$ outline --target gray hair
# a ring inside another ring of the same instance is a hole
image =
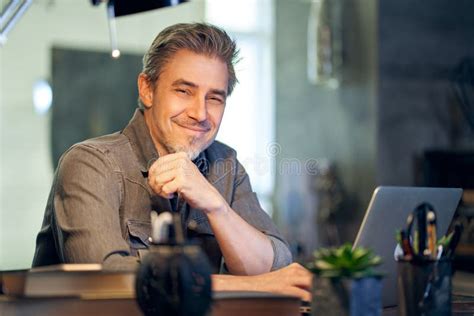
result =
[[[168,27],[158,34],[143,58],[143,67],[142,71],[147,77],[149,84],[155,85],[166,63],[181,49],[186,49],[196,53],[218,58],[227,65],[228,73],[228,84],[227,95],[231,95],[235,86],[238,81],[235,73],[234,66],[238,61],[238,56],[239,52],[235,42],[224,30],[213,25],[205,23],[180,23]],[[139,97],[139,107],[143,109],[143,105]]]

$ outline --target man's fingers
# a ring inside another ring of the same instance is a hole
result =
[[[174,193],[178,192],[178,188],[179,188],[176,180],[169,182],[162,186],[161,190],[162,191],[158,194],[168,199],[173,197]]]
[[[165,198],[169,199],[173,197],[175,191],[171,192],[171,188],[169,185],[163,192],[163,187],[168,183],[175,181],[176,177],[176,170],[169,170],[165,172],[164,172],[157,176],[152,175],[148,177],[148,182],[153,191],[157,194]],[[176,185],[172,186],[177,190]]]
[[[176,170],[171,169],[163,172],[157,175],[152,175],[152,177],[150,177],[150,181],[155,185],[159,186],[160,187],[171,181],[172,181],[176,178],[177,174]]]
[[[283,294],[285,294],[298,297],[302,300],[307,301],[311,301],[311,292],[306,290],[301,289],[297,287],[293,287],[289,289]]]
[[[179,182],[174,175],[174,171],[170,171],[165,174],[161,174],[162,179],[154,178],[148,178],[148,182],[150,186],[156,194],[165,198],[166,199],[171,199],[174,195],[179,189]]]
[[[152,166],[157,164],[158,163],[168,163],[177,160],[185,159],[188,158],[187,154],[183,152],[177,152],[179,153],[175,153],[162,156],[157,159],[152,165]]]
[[[152,164],[152,165],[149,169],[149,174],[155,176],[159,175],[170,170],[186,169],[189,165],[190,161],[188,161],[186,157],[184,157],[181,155],[172,159],[164,159],[171,155],[167,155],[162,158],[160,158]]]
[[[180,165],[176,163],[181,161],[180,159],[176,160],[162,161],[161,158],[160,158],[152,164],[152,165],[149,169],[149,174],[156,175],[161,174],[159,173],[165,172],[169,170],[175,169],[175,168]],[[183,162],[181,162],[182,166]]]
[[[312,288],[312,277],[310,276],[296,276],[292,278],[291,281],[294,286],[302,289],[309,290]]]

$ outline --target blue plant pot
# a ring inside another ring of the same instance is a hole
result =
[[[381,299],[382,289],[382,283],[380,277],[366,277],[368,278],[352,279],[351,285],[350,316],[377,316],[381,315],[382,309]]]
[[[315,276],[313,282],[312,315],[341,316],[377,316],[381,315],[382,309],[381,299],[382,285],[381,278],[377,277],[371,277],[355,279],[341,278],[327,278]]]

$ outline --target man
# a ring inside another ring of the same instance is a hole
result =
[[[98,262],[108,269],[134,269],[150,242],[150,211],[179,211],[183,222],[183,230],[189,238],[199,239],[215,273],[226,270],[235,275],[256,277],[213,276],[215,289],[251,289],[267,289],[275,285],[269,280],[282,279],[289,274],[301,275],[293,281],[288,278],[288,292],[305,297],[309,278],[301,267],[293,265],[278,272],[268,273],[291,264],[291,255],[285,242],[267,215],[261,208],[245,171],[238,161],[234,150],[214,140],[222,119],[227,98],[231,93],[237,81],[234,70],[237,53],[236,45],[223,30],[210,25],[198,24],[177,24],[166,29],[158,35],[143,59],[143,69],[138,78],[139,102],[140,106],[125,129],[121,132],[85,141],[73,146],[61,157],[46,209],[42,228],[37,238],[34,266],[66,262]]]

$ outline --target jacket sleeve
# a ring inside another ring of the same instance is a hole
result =
[[[119,212],[123,191],[123,184],[119,173],[114,170],[114,163],[108,157],[106,152],[85,144],[75,146],[65,153],[60,162],[53,187],[52,200],[52,226],[57,251],[61,261],[67,263],[102,263],[104,268],[117,269],[135,269],[137,262],[137,258],[130,255],[129,245],[122,236],[119,218]]]
[[[286,242],[268,215],[261,207],[256,194],[252,189],[248,175],[242,165],[237,161],[236,165],[234,187],[234,193],[231,205],[232,209],[240,215],[240,216],[257,229],[264,233],[271,241],[274,253],[274,258],[271,270],[275,270],[288,265],[292,262],[292,255]]]

